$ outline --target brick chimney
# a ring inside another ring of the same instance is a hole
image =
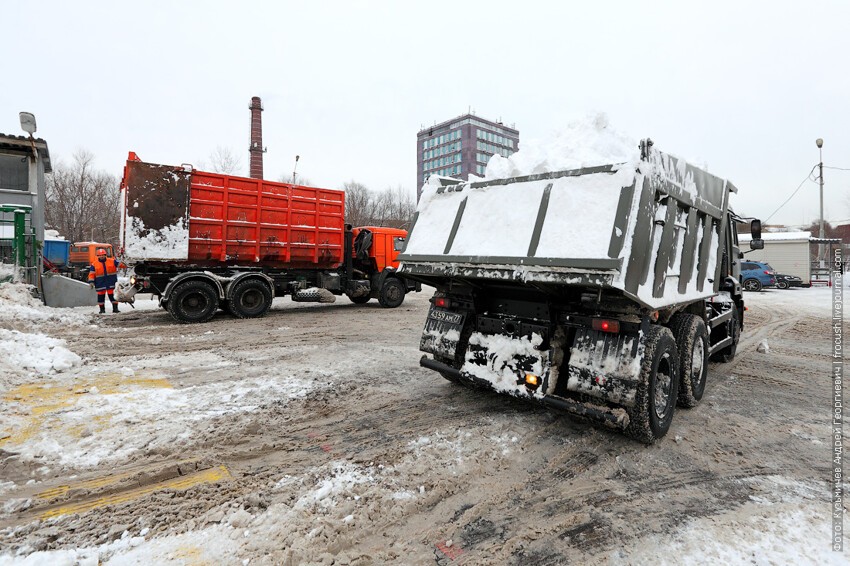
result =
[[[263,179],[263,154],[265,151],[262,141],[262,126],[261,113],[263,110],[260,97],[254,96],[251,100],[251,104],[249,108],[251,111],[251,138],[249,151],[250,153],[250,178]]]

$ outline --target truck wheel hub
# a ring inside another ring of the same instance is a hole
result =
[[[672,378],[669,361],[666,355],[660,362],[656,373],[654,397],[654,408],[656,416],[660,419],[664,418],[667,412],[672,384]]]

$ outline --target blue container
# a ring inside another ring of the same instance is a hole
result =
[[[70,251],[70,242],[63,240],[46,240],[44,242],[43,253],[43,257],[58,267],[65,267],[69,263]]]

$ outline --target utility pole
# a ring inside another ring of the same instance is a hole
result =
[[[823,170],[822,153],[823,139],[818,137],[816,144],[819,150],[819,176],[820,198],[820,209],[819,232],[819,237],[822,241],[825,237],[824,228],[823,197],[823,186],[824,182],[823,177]],[[824,243],[819,243],[818,250],[819,266],[824,269],[825,266],[824,249]]]

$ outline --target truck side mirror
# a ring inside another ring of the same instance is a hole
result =
[[[751,229],[752,241],[761,240],[761,234],[762,228],[760,219],[753,219],[751,222]]]
[[[760,238],[754,238],[750,240],[750,248],[753,250],[760,250],[764,248],[764,240]]]

